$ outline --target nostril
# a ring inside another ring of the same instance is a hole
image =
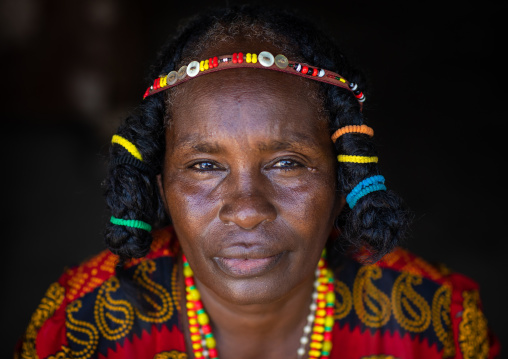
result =
[[[276,218],[277,214],[276,210],[272,203],[268,201],[264,198],[250,195],[224,203],[219,212],[219,217],[222,222],[226,224],[235,224],[244,229],[253,229],[261,223],[265,221],[272,221]]]

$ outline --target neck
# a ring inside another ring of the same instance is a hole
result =
[[[307,317],[310,311],[309,307],[312,301],[313,283],[315,278],[313,273],[299,285],[277,301],[270,303],[243,305],[232,304],[226,301],[196,279],[196,287],[200,290],[202,302],[210,318],[221,359],[238,358],[296,358]]]

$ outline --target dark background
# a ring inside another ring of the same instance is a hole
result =
[[[75,1],[0,0],[1,102],[2,198],[1,322],[1,357],[10,357],[14,343],[21,334],[49,284],[57,279],[66,266],[75,264],[104,248],[101,232],[108,216],[103,203],[101,184],[105,171],[105,154],[119,121],[138,104],[149,83],[146,78],[148,65],[154,60],[158,48],[175,29],[180,19],[210,6],[242,3],[235,1],[146,1],[101,0]],[[372,84],[365,111],[379,144],[380,165],[388,186],[402,195],[416,216],[406,247],[429,260],[445,262],[448,266],[471,277],[480,283],[485,311],[491,326],[503,342],[507,343],[506,274],[505,259],[508,247],[504,231],[506,187],[501,171],[505,164],[506,78],[504,53],[506,46],[506,8],[485,2],[436,2],[336,1],[328,3],[313,1],[272,1],[263,2],[292,8],[322,24],[344,47],[346,54],[366,72]]]

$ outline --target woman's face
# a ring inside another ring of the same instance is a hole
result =
[[[308,80],[272,71],[253,69],[236,69],[216,73],[194,79],[182,85],[174,99],[169,127],[166,133],[166,154],[160,183],[162,195],[184,252],[199,282],[228,302],[239,304],[269,303],[282,298],[300,285],[313,277],[318,260],[343,202],[336,190],[336,161],[326,122],[319,114],[319,105],[310,92],[315,90],[314,84],[303,84]]]

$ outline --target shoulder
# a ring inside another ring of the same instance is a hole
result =
[[[108,250],[105,250],[100,253],[83,262],[78,266],[68,269],[60,278],[58,283],[64,287],[66,292],[66,299],[70,302],[81,297],[93,291],[115,276],[116,270],[118,263],[118,256],[112,253]],[[167,227],[153,232],[153,239],[149,253],[145,257],[138,259],[134,259],[125,265],[125,268],[133,270],[141,265],[142,263],[163,258],[173,259],[178,251],[178,243],[171,227]]]
[[[24,336],[17,347],[19,357],[28,358],[64,357],[70,353],[83,351],[91,355],[100,349],[104,352],[117,346],[118,342],[127,343],[133,337],[152,330],[151,318],[138,311],[128,300],[128,295],[123,291],[115,272],[119,258],[107,250],[88,259],[79,265],[66,270],[58,280],[50,286],[31,319]],[[173,299],[176,295],[176,256],[178,252],[178,244],[172,229],[168,227],[154,232],[151,249],[147,256],[131,261],[124,267],[129,276],[141,286],[148,288],[152,298],[150,303],[157,307],[152,315],[161,315],[170,328],[176,324],[176,311],[179,304]]]
[[[366,329],[383,337],[386,343],[397,338],[414,349],[416,345],[422,353],[430,348],[444,357],[467,358],[493,358],[498,344],[488,331],[486,319],[483,315],[478,283],[461,274],[453,272],[441,264],[433,264],[402,248],[397,248],[373,265],[363,265],[358,261],[351,259],[346,261],[336,276],[335,284],[337,297],[336,306],[336,316],[339,326],[347,327],[349,331],[358,330],[363,333]],[[429,350],[428,358],[432,358]]]

